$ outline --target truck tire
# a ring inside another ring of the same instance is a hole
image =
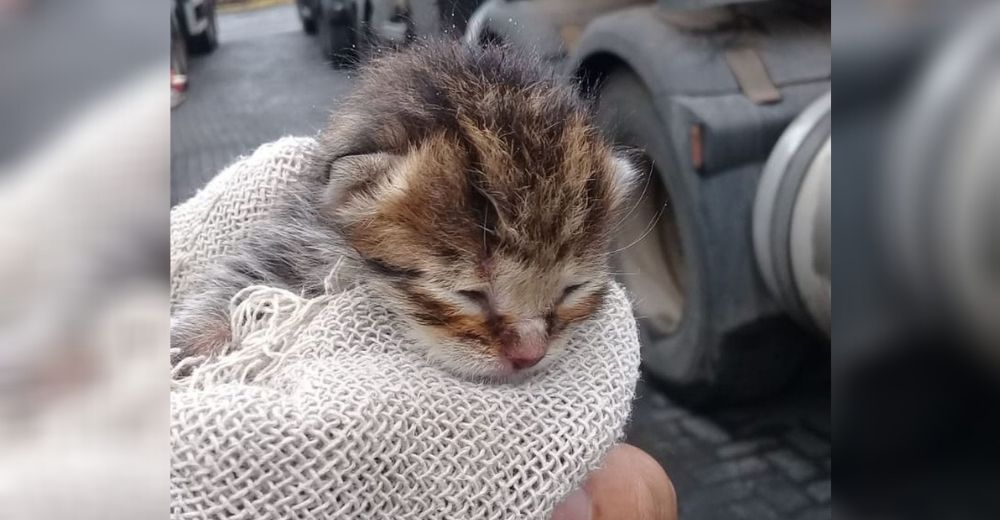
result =
[[[317,35],[319,40],[324,58],[328,60],[334,68],[346,68],[354,63],[356,54],[356,42],[353,28],[345,24],[337,24],[332,21],[326,11],[321,9],[319,14]]]
[[[695,407],[757,400],[783,387],[797,370],[801,359],[801,333],[780,317],[730,329],[712,319],[726,303],[727,295],[710,284],[712,248],[709,237],[699,236],[698,174],[681,170],[668,137],[667,127],[660,119],[652,97],[636,74],[622,65],[605,76],[597,89],[596,112],[600,125],[617,144],[642,151],[639,170],[647,173],[636,188],[634,207],[627,207],[613,261],[619,279],[631,294],[643,344],[643,370],[656,381],[668,387],[673,397]]]
[[[317,23],[315,18],[306,18],[300,15],[300,19],[302,26],[304,32],[309,35],[315,35],[317,31]]]
[[[206,54],[210,53],[216,49],[218,45],[218,30],[216,13],[214,8],[209,10],[207,17],[208,24],[205,30],[200,34],[191,36],[188,43],[188,47],[191,52],[197,54]]]
[[[360,15],[356,14],[351,18],[354,22],[352,28],[356,50],[356,55],[360,60],[369,59],[379,46],[373,27],[374,6],[370,0],[365,0],[361,6],[362,11]]]

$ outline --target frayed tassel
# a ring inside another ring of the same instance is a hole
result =
[[[308,299],[285,289],[259,285],[246,288],[235,295],[230,304],[232,339],[232,350],[214,359],[208,360],[199,359],[186,362],[186,366],[198,365],[189,376],[177,382],[176,386],[191,388],[203,388],[209,385],[223,383],[248,384],[268,377],[281,368],[283,362],[303,343],[298,341],[299,334],[330,301],[330,294]]]

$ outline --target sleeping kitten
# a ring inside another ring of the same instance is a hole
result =
[[[289,189],[276,216],[253,229],[253,235],[203,276],[196,291],[174,309],[171,342],[181,355],[216,354],[231,348],[228,303],[238,290],[254,284],[281,286],[312,296],[322,293],[324,280],[339,262],[339,273],[352,273],[355,282],[368,284],[409,321],[432,361],[460,376],[502,379],[544,366],[560,348],[570,326],[587,319],[599,309],[611,279],[608,270],[609,243],[615,214],[625,199],[636,173],[600,136],[584,104],[569,85],[534,60],[505,48],[474,49],[446,43],[431,43],[380,59],[361,72],[358,87],[319,138],[319,157]]]

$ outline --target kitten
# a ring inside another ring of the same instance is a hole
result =
[[[360,72],[358,86],[319,138],[319,157],[287,191],[282,209],[267,222],[254,228],[252,236],[205,274],[193,296],[177,304],[172,321],[172,344],[182,355],[215,354],[230,348],[228,303],[238,290],[257,283],[289,288],[311,297],[323,292],[323,281],[337,264],[358,283],[368,284],[411,324],[431,360],[459,376],[503,379],[543,367],[561,347],[570,326],[591,317],[600,307],[611,279],[607,265],[615,212],[623,205],[636,171],[603,140],[574,89],[534,59],[504,48],[469,48],[450,43],[429,43],[377,60]]]

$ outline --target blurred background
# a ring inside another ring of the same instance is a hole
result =
[[[990,1],[649,0],[345,0],[155,1],[101,0],[0,0],[0,244],[0,511],[11,518],[145,518],[168,510],[167,232],[169,207],[184,202],[226,165],[281,135],[314,135],[353,84],[355,69],[369,57],[429,37],[461,38],[468,45],[510,45],[532,50],[579,84],[611,139],[644,150],[645,187],[619,245],[616,270],[633,295],[643,335],[643,373],[626,439],[658,458],[676,484],[682,519],[927,518],[1000,518],[997,466],[1000,461],[1000,232],[1000,148],[994,145],[1000,122],[1000,10]],[[832,495],[832,444],[837,444],[837,496]],[[833,133],[838,135],[837,162],[831,161]]]
[[[169,143],[168,32],[166,9],[157,2],[126,0],[0,0],[0,381],[0,517],[12,519],[57,519],[152,518],[167,512],[169,459],[169,370],[165,356],[168,334]]]

